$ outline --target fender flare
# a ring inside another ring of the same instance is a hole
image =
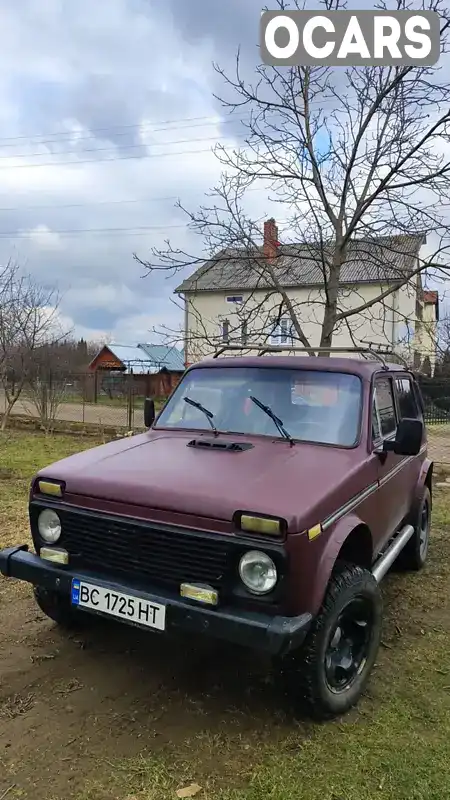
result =
[[[311,605],[311,613],[317,614],[323,602],[330,578],[340,551],[343,545],[353,531],[359,527],[363,527],[369,530],[367,525],[357,514],[352,512],[341,519],[333,526],[318,565],[314,583],[314,590]]]
[[[424,487],[428,481],[431,495],[432,497],[432,479],[434,464],[432,460],[427,458],[423,462],[417,483],[414,492],[413,500],[410,512],[408,515],[408,521],[411,521],[411,524],[415,525]]]
[[[429,478],[429,482],[430,494],[432,494],[432,481],[434,466],[434,462],[428,458],[424,460],[420,474],[416,491],[416,497],[421,495],[425,484]]]

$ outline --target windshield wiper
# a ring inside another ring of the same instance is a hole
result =
[[[270,407],[264,404],[254,396],[250,396],[250,399],[263,411],[270,417],[276,426],[281,435],[290,442],[291,446],[295,444],[294,440],[284,427],[282,420],[278,418]]]
[[[199,402],[195,401],[188,397],[184,397],[184,401],[193,407],[201,411],[207,418],[213,432],[217,436],[219,432],[212,421],[214,416],[212,412],[210,411]]]

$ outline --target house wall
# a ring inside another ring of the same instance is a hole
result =
[[[281,296],[268,297],[266,291],[246,292],[229,291],[201,293],[187,296],[187,309],[186,318],[188,330],[186,356],[187,363],[192,363],[210,354],[222,344],[222,325],[225,319],[229,321],[229,333],[230,343],[241,343],[241,322],[247,315],[247,344],[270,342],[271,318],[277,317]],[[381,302],[375,303],[369,308],[348,318],[348,325],[344,320],[337,326],[333,339],[333,347],[352,347],[357,342],[368,341],[378,345],[410,349],[414,337],[416,286],[403,286]],[[287,293],[301,322],[303,331],[313,347],[319,344],[324,308],[323,291],[310,287],[302,289],[289,289]],[[356,308],[377,298],[387,287],[367,284],[341,290],[340,305],[342,309]],[[238,305],[227,302],[227,296],[242,296],[244,302]]]

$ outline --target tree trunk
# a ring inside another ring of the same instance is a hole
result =
[[[331,265],[329,278],[326,287],[326,298],[324,310],[324,315],[321,334],[320,347],[325,348],[332,348],[333,335],[336,323],[337,311],[338,295],[340,283],[340,275],[342,266],[346,259],[347,253],[347,248],[343,247],[340,243],[336,242],[332,265]],[[325,356],[330,356],[330,353],[322,351],[318,355]]]
[[[14,396],[7,404],[3,415],[1,424],[0,429],[1,433],[5,431],[13,408],[18,398]]]
[[[5,431],[13,408],[19,398],[23,388],[25,380],[21,379],[16,387],[15,393],[11,394],[5,388],[5,394],[6,406],[5,410],[0,427],[0,431]]]

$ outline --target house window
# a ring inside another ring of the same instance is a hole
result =
[[[224,320],[222,323],[222,341],[225,345],[229,343],[229,336],[230,332],[229,327],[230,327],[229,320]]]
[[[271,338],[271,343],[275,345],[292,344],[291,319],[287,318],[283,318],[279,320],[276,320],[272,329]]]
[[[227,296],[226,298],[226,302],[229,303],[242,303],[243,301],[243,297],[241,296],[236,296]]]

